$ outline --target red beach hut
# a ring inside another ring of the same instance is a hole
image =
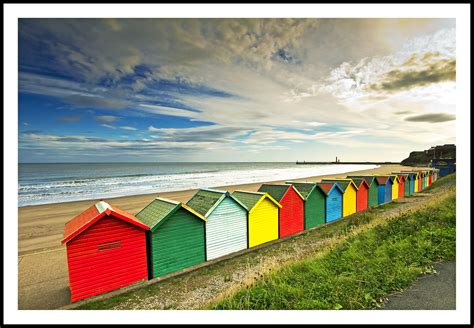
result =
[[[70,297],[73,302],[123,287],[147,278],[146,232],[149,228],[132,215],[103,201],[98,202],[66,223],[62,243],[66,243],[70,289],[71,293]]]
[[[279,212],[279,237],[282,238],[304,230],[304,198],[296,189],[293,185],[289,184],[282,185],[278,184],[263,184],[258,191],[261,192],[266,192],[282,205],[282,207]]]
[[[398,187],[399,188],[398,193],[398,198],[404,198],[405,184],[407,177],[406,175],[401,174],[397,174],[398,178],[399,178],[399,182]]]
[[[358,188],[357,190],[356,199],[356,210],[357,212],[365,210],[368,206],[368,195],[370,187],[366,180],[362,178],[360,179],[355,178],[351,178]]]

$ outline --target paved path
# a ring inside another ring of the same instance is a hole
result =
[[[389,302],[381,309],[390,310],[456,310],[456,261],[435,264],[434,267],[438,274],[433,274],[425,275],[416,280],[413,286],[401,293],[388,296]]]
[[[20,310],[25,309],[54,309],[70,303],[69,298],[70,293],[68,287],[67,258],[64,246],[55,250],[41,252],[20,256],[18,266],[19,291],[18,298],[19,302],[18,307]]]

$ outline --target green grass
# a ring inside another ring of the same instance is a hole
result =
[[[381,306],[384,297],[389,293],[402,290],[407,287],[420,275],[431,271],[433,262],[455,258],[455,191],[448,198],[441,202],[437,202],[424,209],[401,215],[386,224],[381,225],[348,239],[325,255],[282,267],[280,270],[269,274],[245,289],[241,289],[234,294],[212,305],[212,309],[373,309]],[[439,180],[429,188],[434,189],[451,182],[456,176],[449,176]]]

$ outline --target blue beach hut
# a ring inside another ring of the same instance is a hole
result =
[[[327,223],[341,218],[343,213],[342,209],[343,209],[342,205],[343,199],[343,190],[337,183],[329,182],[322,182],[317,184],[320,189],[324,192],[325,196],[325,222]]]

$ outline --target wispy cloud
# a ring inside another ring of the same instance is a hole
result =
[[[113,123],[119,121],[120,119],[119,117],[108,115],[99,115],[101,116],[96,116],[95,119],[97,122],[107,124]]]
[[[137,130],[137,128],[128,126],[120,126],[119,128],[124,130],[135,131]]]
[[[450,114],[446,113],[434,113],[430,114],[426,114],[414,116],[412,116],[405,118],[405,121],[414,122],[419,122],[436,123],[452,121],[456,119],[455,115]]]

